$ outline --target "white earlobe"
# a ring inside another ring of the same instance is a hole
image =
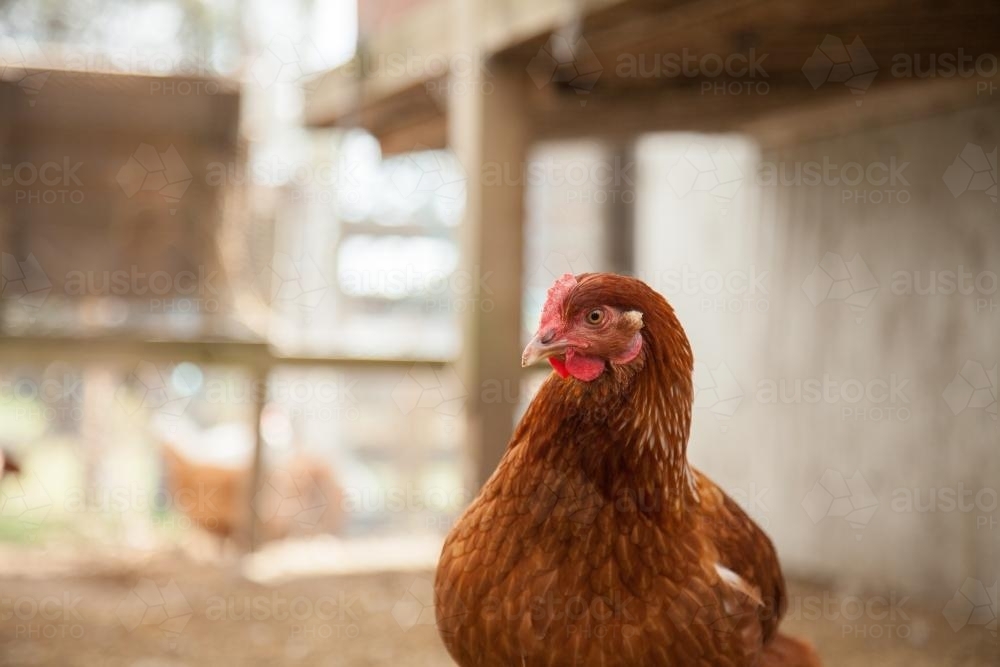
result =
[[[625,320],[637,329],[641,329],[643,325],[643,314],[639,311],[632,310],[624,313]]]

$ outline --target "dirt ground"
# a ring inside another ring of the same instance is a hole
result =
[[[318,577],[265,586],[245,579],[234,567],[194,563],[182,557],[157,558],[76,566],[69,572],[44,571],[29,576],[0,573],[0,665],[39,665],[51,667],[195,667],[213,665],[270,666],[445,666],[451,663],[436,634],[428,598],[432,576],[428,571]],[[997,641],[982,625],[953,632],[938,608],[922,608],[911,600],[886,601],[876,597],[849,599],[814,586],[793,585],[786,631],[813,640],[828,666],[971,667],[1000,665]],[[857,617],[858,601],[868,605],[870,612]]]

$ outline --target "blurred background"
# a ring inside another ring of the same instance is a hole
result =
[[[433,626],[432,574],[443,537],[501,457],[514,425],[547,370],[518,366],[550,283],[564,272],[615,271],[639,276],[672,301],[695,347],[697,392],[689,456],[773,536],[790,582],[789,630],[812,639],[829,665],[996,665],[1000,540],[997,366],[1000,356],[1000,212],[997,201],[997,145],[1000,140],[999,8],[991,1],[751,2],[608,0],[301,0],[283,3],[223,0],[0,1],[0,447],[18,468],[0,480],[0,664],[19,665],[451,665]]]

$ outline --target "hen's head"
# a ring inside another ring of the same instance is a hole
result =
[[[572,377],[582,382],[592,382],[602,377],[611,366],[626,370],[638,370],[652,358],[658,366],[683,376],[691,373],[692,357],[686,336],[672,309],[662,297],[640,280],[615,274],[595,273],[576,276],[566,274],[559,278],[549,290],[538,331],[525,349],[522,358],[522,365],[526,366],[544,359],[564,378]]]

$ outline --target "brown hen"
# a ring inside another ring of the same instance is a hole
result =
[[[771,541],[731,498],[686,462],[693,396],[693,359],[688,339],[668,302],[639,280],[610,274],[566,275],[550,289],[538,332],[524,352],[524,366],[546,358],[556,371],[545,381],[521,421],[498,468],[447,536],[437,571],[435,609],[440,632],[451,655],[462,666],[647,666],[819,666],[811,646],[777,633],[786,602],[783,576]]]

